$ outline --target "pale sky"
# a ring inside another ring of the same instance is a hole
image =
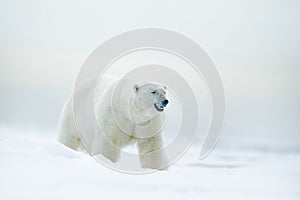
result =
[[[280,0],[252,1],[229,0],[223,1],[173,1],[169,0],[161,1],[154,0],[150,1],[59,1],[32,1],[9,0],[0,2],[0,89],[1,93],[0,106],[0,125],[17,126],[56,127],[60,110],[66,99],[70,94],[77,74],[81,65],[93,49],[109,38],[122,32],[147,27],[165,28],[176,31],[189,37],[198,43],[205,49],[216,65],[223,80],[227,99],[226,103],[226,120],[224,130],[224,134],[236,136],[250,136],[255,135],[278,138],[293,137],[300,138],[300,82],[299,78],[300,72],[300,37],[300,2],[295,0],[279,1]]]

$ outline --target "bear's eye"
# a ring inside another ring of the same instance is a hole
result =
[[[153,94],[154,94],[157,92],[155,91],[150,92]]]

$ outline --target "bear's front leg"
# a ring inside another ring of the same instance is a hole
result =
[[[138,148],[140,156],[140,161],[142,168],[149,168],[163,170],[167,170],[167,159],[165,153],[163,149],[163,143],[161,134],[158,134],[152,137],[143,139],[139,139],[137,140]]]

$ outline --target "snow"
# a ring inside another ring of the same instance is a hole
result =
[[[139,198],[146,199],[202,199],[206,200],[215,199],[229,200],[238,199],[282,199],[286,200],[299,199],[300,195],[300,147],[296,140],[284,142],[278,141],[263,141],[221,140],[217,147],[209,157],[203,160],[198,160],[200,146],[196,144],[177,162],[167,171],[159,171],[154,173],[138,175],[127,174],[114,171],[100,164],[90,156],[71,150],[62,145],[55,140],[56,132],[51,132],[44,134],[35,131],[1,128],[0,133],[0,199],[20,199],[24,200],[31,199],[105,199],[135,199]]]

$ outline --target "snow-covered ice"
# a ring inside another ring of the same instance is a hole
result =
[[[70,150],[55,140],[56,134],[51,132],[44,134],[36,132],[6,129],[2,128],[0,135],[0,199],[20,199],[24,200],[41,199],[120,199],[163,199],[202,199],[206,200],[215,199],[265,199],[274,200],[279,199],[285,200],[300,199],[300,147],[298,141],[288,142],[262,142],[235,140],[221,140],[211,155],[203,160],[198,160],[200,147],[196,144],[177,162],[167,171],[163,171],[147,174],[138,175],[126,174],[114,171],[103,166],[87,155]]]

